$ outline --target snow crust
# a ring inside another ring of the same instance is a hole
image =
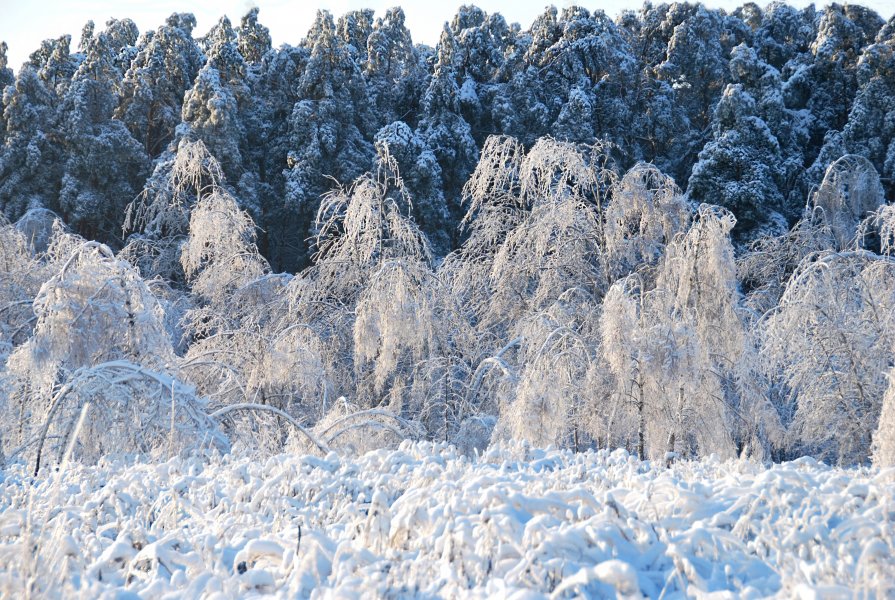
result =
[[[159,464],[102,463],[91,468],[72,463],[65,471],[33,480],[22,465],[0,473],[0,596],[136,598],[208,597],[418,598],[628,598],[891,597],[895,592],[895,469],[836,469],[807,458],[770,466],[748,461],[680,461],[671,464],[643,462],[623,451],[576,453],[520,447],[492,449],[471,460],[448,445],[404,442],[398,449],[375,451],[357,458],[278,455],[265,460],[231,457],[175,459]]]

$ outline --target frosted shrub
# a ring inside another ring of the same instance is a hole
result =
[[[316,263],[289,285],[289,318],[304,321],[325,340],[327,352],[325,362],[336,371],[350,370],[333,374],[341,380],[337,387],[341,393],[353,394],[369,372],[367,366],[373,366],[373,384],[363,395],[378,394],[399,365],[406,370],[402,357],[405,350],[419,359],[427,343],[427,328],[432,328],[435,302],[431,295],[433,287],[429,286],[431,256],[427,241],[409,215],[410,198],[393,162],[386,161],[376,173],[360,177],[350,189],[338,189],[324,198],[317,219],[318,230]],[[378,402],[371,396],[359,400],[368,407]],[[346,377],[353,372],[356,380]]]
[[[614,279],[627,275],[642,265],[655,264],[674,237],[689,226],[690,211],[680,191],[671,178],[663,174],[654,166],[640,162],[630,169],[612,188],[611,197],[605,212],[605,246],[608,257],[610,276]]]
[[[206,402],[195,395],[195,391],[165,374],[127,361],[118,360],[76,370],[52,398],[40,427],[35,429],[34,438],[25,443],[18,452],[26,456],[35,455],[35,474],[42,464],[52,463],[59,464],[68,457],[87,463],[95,463],[104,458],[129,458],[134,456],[158,460],[182,453],[213,449],[221,451],[230,447],[227,440],[206,413]]]
[[[737,263],[738,277],[746,291],[745,306],[753,311],[753,315],[756,320],[778,304],[788,282],[795,271],[805,257],[831,248],[831,240],[820,224],[810,218],[799,221],[787,232],[783,235],[759,239],[739,258]]]
[[[895,305],[895,262],[865,251],[827,252],[805,259],[788,284],[778,307],[766,317],[763,350],[771,376],[781,379],[788,394],[782,409],[784,420],[790,427],[790,441],[796,448],[843,463],[866,461],[870,454],[871,436],[879,417],[883,396],[887,383],[885,375],[891,364],[895,331],[892,316]]]
[[[322,202],[317,217],[317,255],[312,275],[320,291],[352,303],[383,263],[391,259],[404,259],[429,263],[431,256],[427,241],[409,215],[410,199],[394,164],[383,164],[375,174],[368,174],[358,179],[350,189],[339,189],[327,195]]]
[[[890,380],[883,398],[881,412],[878,425],[873,438],[874,447],[873,464],[880,467],[895,467],[895,390],[891,382],[891,372],[889,372]]]
[[[10,359],[10,367],[15,372],[28,377],[34,390],[45,393],[54,385],[59,371],[71,370],[109,360],[122,359],[158,366],[170,364],[174,355],[163,322],[164,314],[157,300],[132,266],[116,258],[109,248],[95,242],[83,242],[43,286],[34,301],[33,308],[37,319],[33,335]]]
[[[520,172],[525,155],[524,147],[514,138],[507,136],[489,136],[481,150],[479,162],[463,188],[464,200],[467,205],[467,213],[463,224],[469,224],[475,214],[484,209],[502,205],[511,206],[519,203],[521,198],[520,181]]]
[[[590,331],[590,325],[598,322],[597,310],[590,298],[580,296],[579,290],[571,290],[546,311],[525,319],[516,330],[522,341],[519,362],[521,370],[512,398],[502,399],[501,416],[506,422],[514,440],[525,440],[536,446],[543,447],[548,445],[576,447],[582,427],[583,412],[592,408],[587,405],[594,386],[592,366],[596,332]]]
[[[818,189],[811,195],[807,208],[812,217],[818,221],[830,235],[837,249],[845,249],[853,244],[856,237],[858,225],[884,202],[885,196],[876,170],[866,158],[856,155],[846,155],[830,164]]]
[[[406,371],[409,366],[425,358],[437,348],[436,329],[438,325],[436,313],[436,299],[432,296],[436,286],[430,281],[431,272],[423,265],[394,260],[384,264],[361,295],[358,304],[354,330],[355,366],[362,375],[369,363],[373,362],[373,391],[378,394],[382,393],[387,382],[399,373],[399,368]]]
[[[605,291],[606,272],[602,260],[602,214],[600,208],[604,185],[613,179],[613,174],[602,164],[608,161],[594,150],[593,156],[585,156],[572,145],[543,139],[531,149],[520,167],[522,193],[532,207],[523,220],[507,234],[495,256],[490,275],[492,291],[488,317],[492,322],[516,322],[525,314],[544,310],[562,293],[573,287],[580,287],[597,298]]]
[[[439,269],[439,274],[446,282],[452,294],[474,319],[485,318],[492,289],[488,282],[496,255],[507,236],[525,217],[519,182],[521,163],[525,156],[523,147],[516,139],[504,136],[491,136],[486,140],[478,165],[463,189],[463,199],[468,208],[461,225],[468,233],[469,237],[461,247],[447,256]]]
[[[522,196],[532,204],[559,200],[565,197],[573,197],[592,202],[601,214],[603,199],[616,178],[614,165],[609,157],[609,144],[598,143],[593,146],[580,147],[568,142],[561,142],[548,137],[538,139],[527,154],[520,167],[520,184]]]
[[[42,284],[42,278],[49,275],[41,262],[33,256],[26,236],[0,216],[0,355],[5,355],[28,338],[33,322],[32,303]]]
[[[155,240],[185,234],[188,228],[191,207],[202,195],[222,186],[224,177],[220,165],[210,153],[202,141],[189,141],[185,139],[178,144],[176,153],[166,156],[167,160],[160,162],[142,194],[128,208],[125,216],[124,231],[140,231]]]
[[[60,232],[50,250],[50,257],[61,257],[68,250],[69,255],[61,265],[55,261],[58,271],[43,285],[33,304],[36,323],[31,338],[9,357],[6,386],[9,393],[7,410],[16,417],[7,421],[15,429],[3,437],[5,442],[16,445],[33,443],[33,433],[47,420],[51,397],[58,396],[60,389],[73,386],[75,375],[103,363],[120,361],[161,372],[173,366],[174,354],[164,321],[164,313],[158,301],[131,265],[116,258],[106,246],[93,242],[82,242],[72,250],[73,238]],[[155,401],[134,392],[124,404],[127,408],[117,416],[128,420],[128,411],[138,412]],[[98,373],[93,382],[94,387],[104,381],[113,388],[116,383]],[[111,439],[108,447],[116,449]]]
[[[528,313],[544,310],[561,294],[570,288],[579,287],[598,297],[605,291],[605,274],[599,260],[601,255],[599,216],[592,205],[572,198],[537,205],[522,223],[509,234],[495,257],[490,276],[493,291],[488,316],[491,321],[514,323]]]
[[[212,304],[221,304],[235,290],[258,278],[266,272],[268,266],[255,247],[255,226],[248,214],[240,209],[233,198],[218,188],[209,194],[202,196],[192,209],[190,220],[189,235],[182,249],[181,262],[193,292]]]

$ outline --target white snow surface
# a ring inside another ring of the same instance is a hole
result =
[[[175,459],[159,464],[69,465],[65,471],[32,479],[24,465],[0,473],[0,597],[167,598],[303,597],[322,598],[683,598],[834,598],[895,596],[895,469],[838,469],[807,459],[769,466],[749,461],[680,461],[671,465],[643,462],[621,450],[578,453],[520,447],[492,449],[471,460],[447,445],[405,442],[397,449],[376,451],[357,458],[278,455],[264,460],[232,457]]]

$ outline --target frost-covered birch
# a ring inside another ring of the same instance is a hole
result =
[[[777,378],[785,387],[785,404],[780,408],[784,423],[789,427],[789,446],[795,452],[807,452],[845,464],[868,461],[871,451],[871,438],[879,418],[895,341],[895,261],[861,250],[841,252],[825,252],[805,259],[790,280],[777,308],[768,315],[764,324],[763,361],[771,378]]]

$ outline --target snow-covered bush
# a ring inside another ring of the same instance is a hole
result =
[[[890,257],[881,257],[863,250],[828,252],[806,258],[789,282],[779,304],[766,318],[762,351],[770,378],[782,382],[786,400],[781,407],[783,420],[790,428],[791,442],[799,452],[806,452],[845,464],[868,461],[871,453],[871,437],[876,428],[887,384],[886,375],[893,359],[895,294],[895,264]]]
[[[6,357],[14,347],[27,339],[30,334],[33,323],[32,303],[40,288],[43,276],[48,276],[41,262],[33,255],[26,235],[0,217],[0,356]]]
[[[548,309],[525,319],[516,329],[520,342],[518,383],[512,390],[512,397],[501,399],[501,414],[512,440],[525,440],[535,446],[544,447],[549,445],[579,448],[579,438],[583,437],[585,413],[594,408],[590,404],[590,397],[596,392],[593,378],[597,333],[592,328],[599,320],[597,307],[591,297],[574,288],[563,295]]]
[[[811,195],[807,208],[809,216],[817,221],[833,241],[834,249],[841,250],[852,246],[858,235],[858,225],[874,212],[884,202],[885,198],[878,174],[873,165],[865,157],[854,155],[846,155],[830,164],[818,189]]]
[[[689,224],[690,210],[673,180],[652,165],[640,163],[630,169],[612,188],[610,201],[605,210],[605,250],[607,255],[609,275],[613,280],[625,276],[643,266],[656,264],[667,246],[679,232],[685,231]]]
[[[43,428],[42,440],[49,432],[59,444],[84,404],[91,401],[98,413],[89,418],[91,450],[81,454],[94,460],[104,453],[146,452],[156,449],[157,436],[143,435],[150,428],[170,430],[173,420],[162,423],[160,414],[173,402],[193,413],[191,417],[203,422],[197,398],[191,392],[175,391],[172,377],[164,373],[174,369],[175,356],[161,305],[133,266],[115,257],[107,246],[93,242],[83,242],[59,231],[50,250],[56,272],[42,286],[32,305],[36,320],[32,336],[9,356],[4,382],[6,411],[10,418],[4,420],[4,442],[8,452],[14,448],[32,451],[39,431]],[[178,437],[177,449],[187,443]]]

